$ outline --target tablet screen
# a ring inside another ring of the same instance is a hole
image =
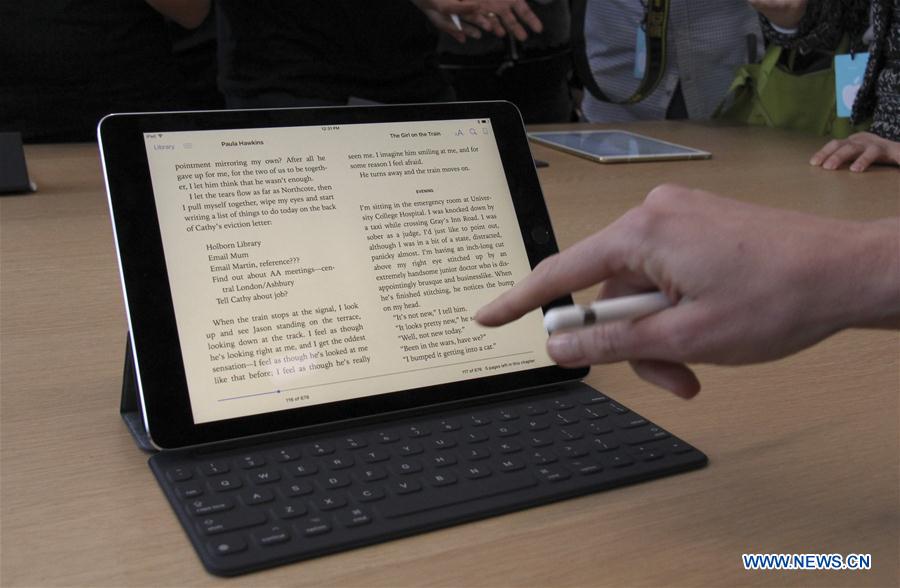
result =
[[[628,132],[627,131],[605,131],[538,132],[529,134],[530,137],[551,145],[601,159],[631,159],[688,156],[698,154],[708,155],[708,153],[687,147]]]
[[[490,119],[429,120],[425,121],[155,132],[143,134],[194,424],[204,423],[554,365],[545,352],[546,335],[539,310],[503,329],[487,330],[471,320],[476,309],[529,273],[530,264]]]

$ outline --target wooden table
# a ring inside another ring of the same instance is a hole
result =
[[[704,390],[694,401],[685,402],[640,382],[623,364],[594,369],[587,381],[701,447],[712,459],[707,469],[257,573],[239,580],[254,585],[343,586],[524,586],[897,585],[900,517],[898,469],[898,398],[900,394],[900,340],[895,332],[848,331],[786,361],[741,368],[698,367]],[[27,161],[39,193],[0,198],[0,382],[2,529],[0,585],[161,586],[224,583],[205,572],[117,413],[126,326],[103,184],[95,145],[28,146]],[[868,219],[898,214],[900,175],[895,168],[880,168],[861,174],[821,171],[806,164],[822,139],[761,129],[737,129],[669,122],[628,125],[630,129],[713,151],[713,160],[603,166],[538,146],[534,155],[552,164],[539,172],[561,245],[567,246],[617,218],[660,182],[673,181],[760,203],[845,218]],[[741,553],[872,553],[871,572],[748,572],[742,568]]]

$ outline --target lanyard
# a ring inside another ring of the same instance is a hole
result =
[[[587,56],[584,30],[587,0],[572,0],[572,40],[575,68],[586,89],[599,100],[620,104],[634,104],[649,96],[656,88],[662,79],[666,66],[667,32],[670,0],[645,0],[644,5],[644,17],[641,24],[646,33],[647,47],[647,65],[642,79],[636,91],[629,97],[622,100],[612,100],[600,89],[593,75]]]

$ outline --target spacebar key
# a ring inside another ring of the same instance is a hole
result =
[[[443,488],[439,491],[427,492],[410,496],[406,494],[400,499],[393,502],[381,505],[379,509],[385,518],[394,518],[446,507],[496,495],[504,494],[537,485],[537,481],[530,474],[503,474],[486,481],[472,482]]]

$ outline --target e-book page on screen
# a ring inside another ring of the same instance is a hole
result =
[[[477,309],[529,273],[530,266],[489,119],[148,133],[144,137],[194,422],[202,423],[554,365],[545,352],[546,335],[540,309],[503,329],[485,329],[471,319]]]

